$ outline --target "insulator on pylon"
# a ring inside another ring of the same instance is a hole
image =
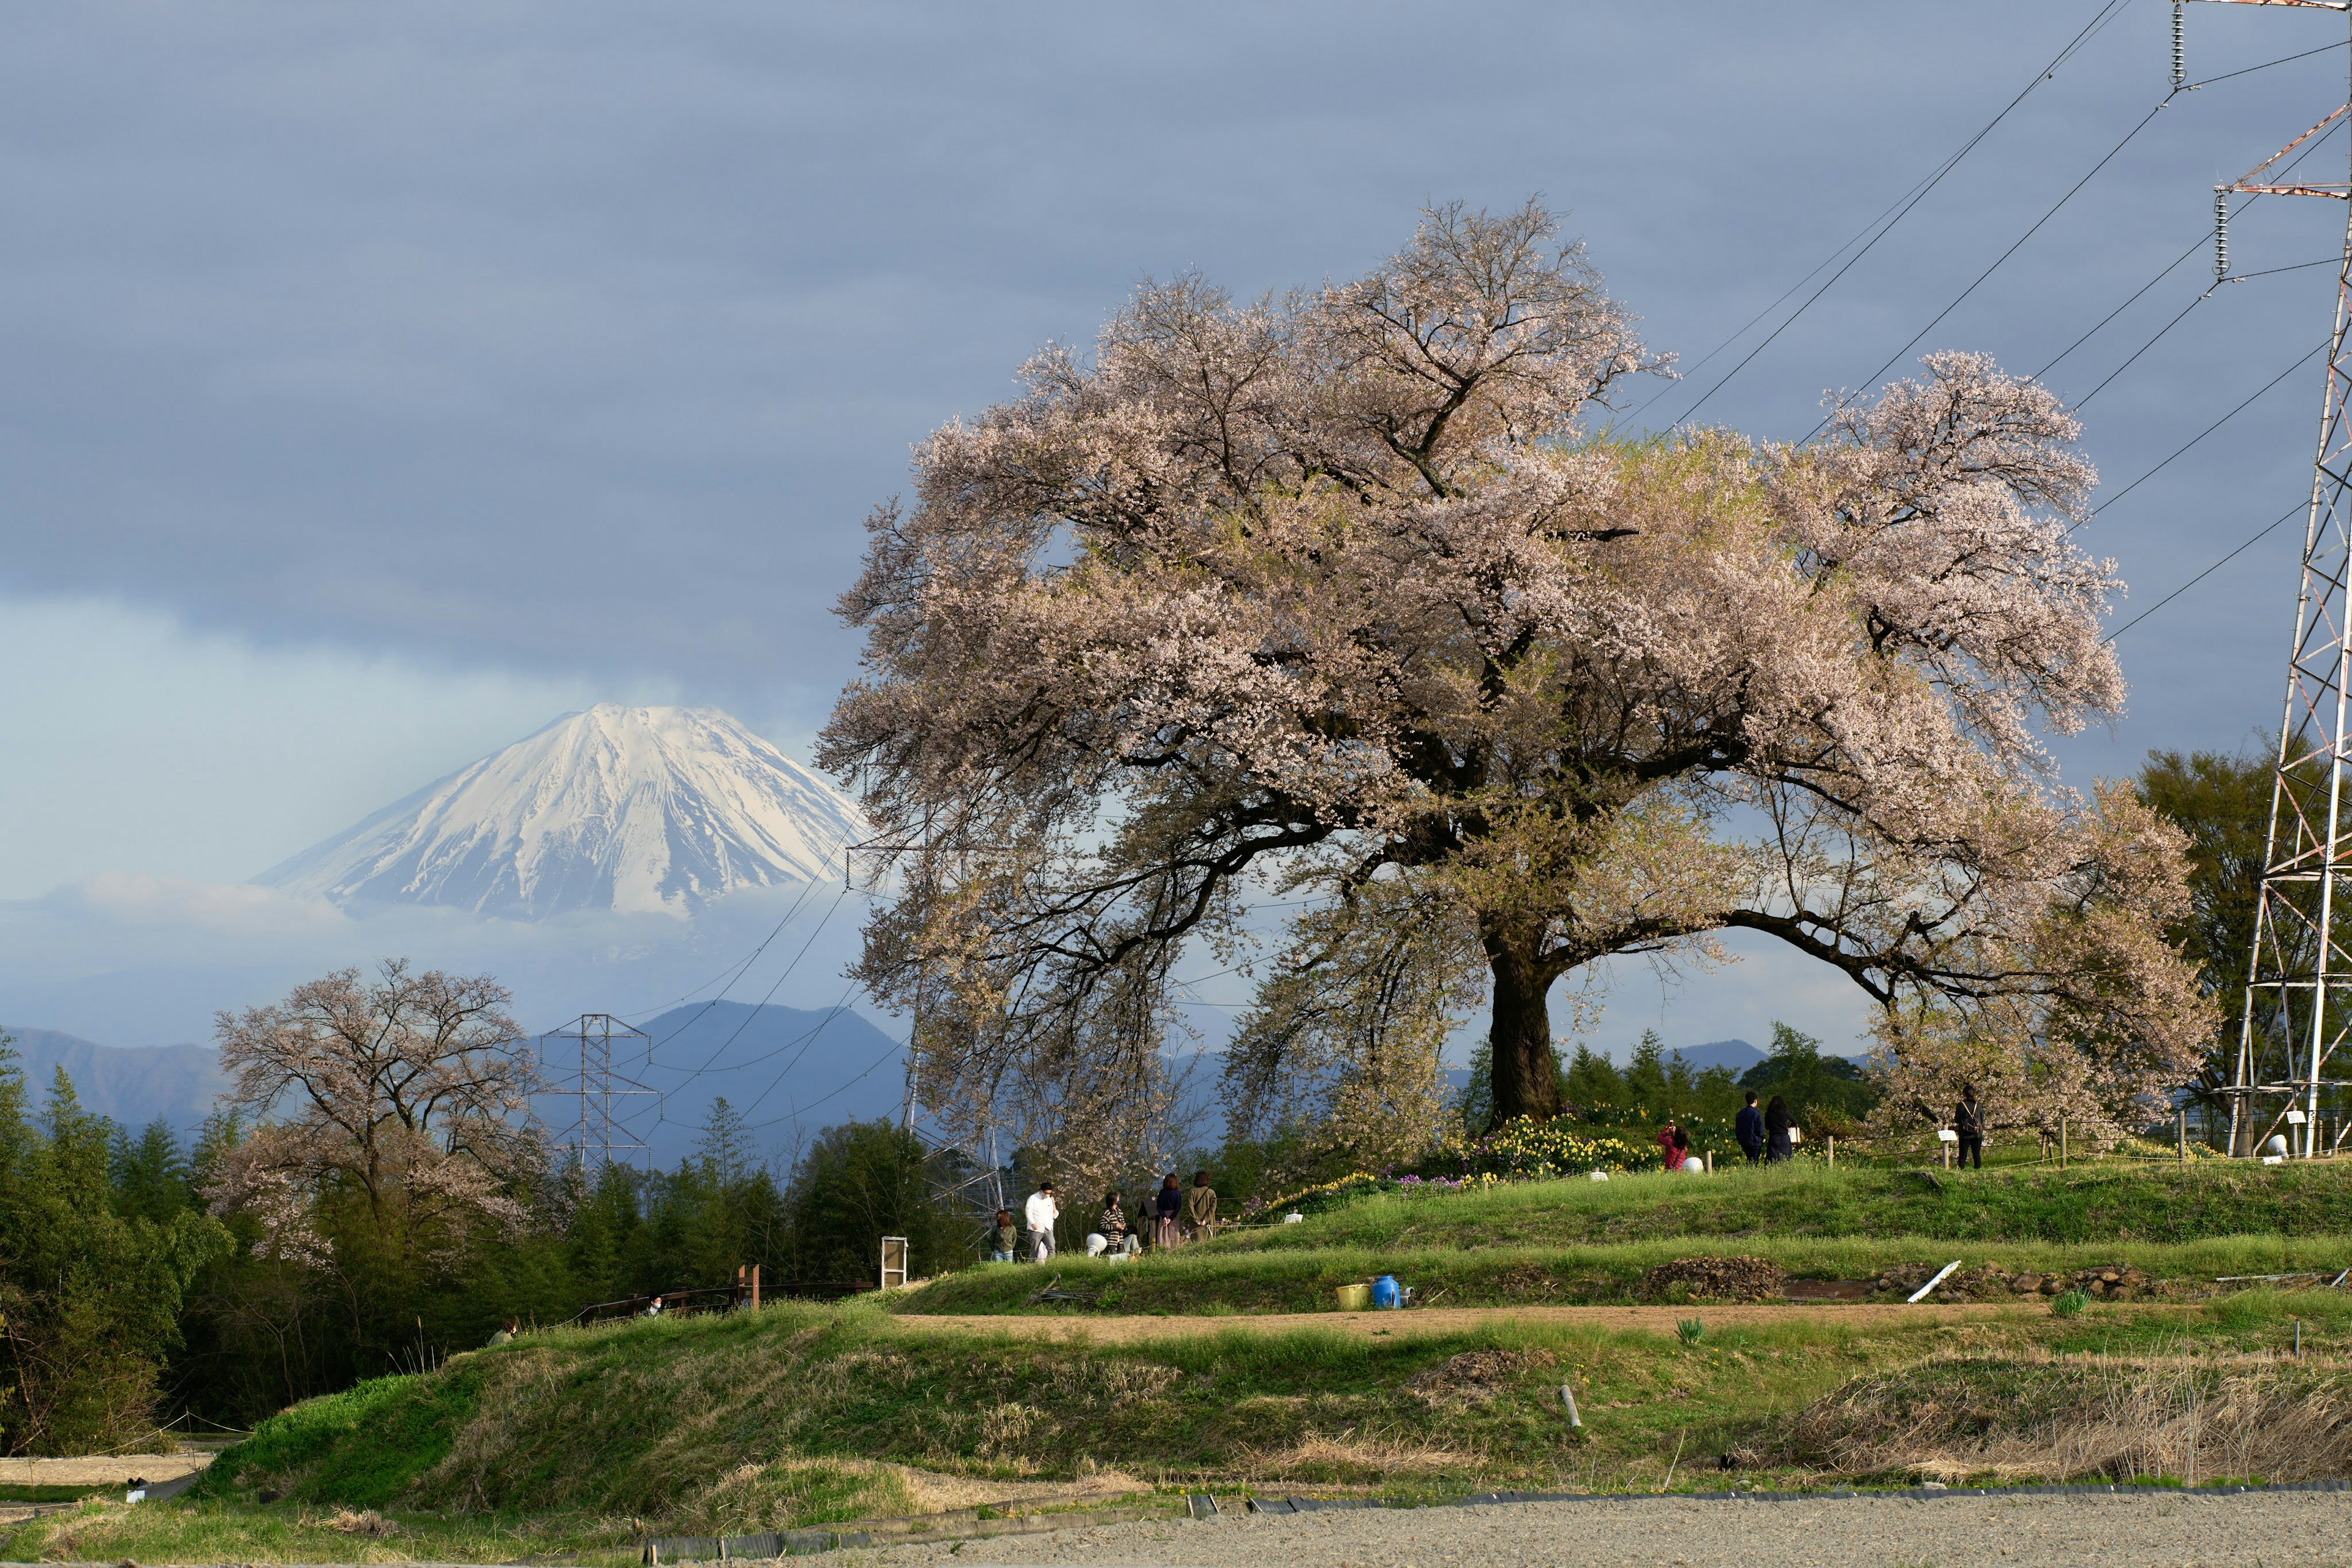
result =
[[[2215,193],[2215,276],[2217,282],[2227,278],[2229,268],[2227,243],[2227,223],[2228,219],[2227,193],[2218,188]]]
[[[2173,0],[2172,14],[2172,54],[2171,84],[2174,93],[2182,90],[2186,85],[2183,9],[2182,0]]]

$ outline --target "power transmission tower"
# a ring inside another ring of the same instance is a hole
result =
[[[645,1033],[605,1013],[583,1014],[574,1023],[542,1038],[576,1041],[577,1073],[560,1092],[577,1098],[578,1114],[567,1140],[593,1177],[613,1163],[617,1152],[623,1163],[638,1164],[648,1153],[647,1144],[630,1136],[626,1122],[626,1100],[656,1092],[613,1068],[614,1042],[646,1041],[650,1061],[650,1039]],[[624,1101],[622,1116],[614,1116],[614,1100]]]
[[[2305,542],[2263,872],[2256,911],[2244,1011],[2231,1086],[2231,1154],[2250,1154],[2284,1122],[2295,1132],[2294,1152],[2307,1157],[2318,1152],[2320,1090],[2328,1067],[2352,1025],[2352,845],[2347,844],[2347,700],[2352,689],[2352,364],[2347,357],[2347,321],[2352,321],[2352,165],[2344,183],[2292,183],[2279,167],[2284,158],[2352,115],[2352,81],[2344,105],[2240,179],[2216,187],[2216,279],[2227,279],[2227,206],[2231,195],[2319,196],[2347,202],[2347,223]],[[2352,0],[2203,0],[2214,4],[2276,5],[2352,14]],[[2181,87],[2180,0],[2174,0],[2174,81]]]

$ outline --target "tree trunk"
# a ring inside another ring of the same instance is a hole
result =
[[[1491,1073],[1490,1131],[1522,1115],[1540,1121],[1554,1119],[1560,1111],[1559,1079],[1548,1014],[1548,981],[1538,958],[1538,936],[1490,930],[1483,937],[1492,973]]]

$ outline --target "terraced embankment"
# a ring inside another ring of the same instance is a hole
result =
[[[619,1563],[643,1534],[737,1534],[982,1504],[996,1514],[1080,1508],[1115,1497],[1172,1509],[1185,1489],[1360,1492],[1414,1498],[1493,1488],[1542,1489],[1904,1482],[1925,1473],[1956,1479],[2339,1474],[2352,1373],[2352,1305],[2334,1292],[2257,1293],[2187,1306],[2098,1305],[2070,1320],[2034,1305],[1957,1312],[1701,1306],[1630,1326],[1599,1313],[1397,1314],[1318,1321],[1301,1331],[1169,1319],[1131,1339],[1087,1323],[1083,1340],[1032,1337],[1062,1325],[1037,1319],[937,1327],[857,1304],[549,1333],[294,1408],[222,1457],[191,1499],[47,1520],[0,1534],[0,1556],[185,1562],[578,1559]],[[2299,1317],[2306,1356],[2280,1358]],[[1583,1426],[1572,1426],[1559,1390],[1573,1389]]]
[[[1518,1184],[1458,1194],[1361,1197],[1299,1223],[1234,1230],[1213,1241],[1120,1265],[1081,1258],[963,1270],[893,1300],[894,1310],[925,1313],[1200,1314],[1330,1311],[1338,1287],[1391,1273],[1434,1306],[1669,1303],[1706,1293],[1656,1289],[1654,1272],[1699,1255],[1757,1258],[1801,1287],[1843,1282],[1877,1300],[1899,1300],[1946,1262],[1964,1263],[1942,1299],[1996,1300],[2046,1294],[2044,1281],[2083,1282],[2105,1295],[2100,1273],[2136,1271],[2128,1295],[2210,1293],[2221,1277],[2299,1273],[2331,1279],[2352,1262],[2352,1161],[2283,1166],[2098,1164],[1958,1173],[1801,1165],[1727,1171],[1706,1180],[1663,1173]]]

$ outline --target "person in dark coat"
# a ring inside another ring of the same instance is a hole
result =
[[[1795,1124],[1781,1096],[1775,1094],[1769,1102],[1763,1119],[1768,1139],[1767,1163],[1781,1163],[1793,1160],[1793,1141],[1790,1135]]]
[[[1181,1242],[1180,1222],[1182,1196],[1175,1173],[1169,1173],[1165,1176],[1161,1186],[1155,1195],[1155,1213],[1158,1219],[1154,1244],[1160,1247],[1172,1247]]]
[[[1758,1108],[1758,1096],[1751,1090],[1746,1094],[1746,1103],[1737,1115],[1735,1122],[1736,1138],[1749,1164],[1759,1163],[1765,1151],[1767,1137],[1762,1112]]]
[[[1963,1085],[1961,1099],[1954,1110],[1953,1122],[1958,1137],[1958,1164],[1966,1168],[1973,1158],[1975,1168],[1980,1170],[1982,1165],[1983,1113],[1972,1083]]]

